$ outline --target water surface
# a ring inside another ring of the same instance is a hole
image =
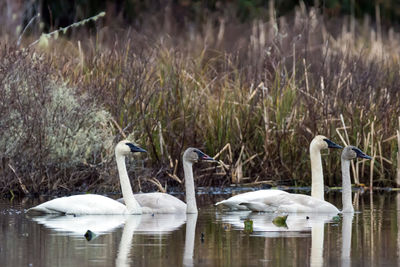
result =
[[[212,204],[230,195],[198,195],[199,214],[195,215],[87,216],[29,216],[24,213],[25,209],[37,204],[38,200],[0,200],[0,266],[171,266],[395,266],[399,265],[400,233],[398,229],[400,200],[400,194],[387,192],[370,194],[366,193],[357,195],[355,202],[357,212],[353,215],[340,216],[339,220],[333,219],[331,215],[289,215],[286,227],[278,227],[271,222],[278,214],[241,212],[228,212],[215,208]],[[331,191],[327,196],[327,200],[341,208],[341,193]],[[244,230],[244,220],[253,222],[253,231]],[[94,234],[89,242],[84,235],[90,229]]]

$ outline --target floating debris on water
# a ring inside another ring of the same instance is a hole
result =
[[[84,235],[84,236],[88,242],[89,241],[90,241],[94,239],[94,237],[95,239],[97,235],[91,231],[89,230],[88,229]]]
[[[253,221],[249,219],[246,219],[244,222],[244,231],[248,233],[252,233],[253,231]]]
[[[288,215],[283,215],[285,216],[278,216],[274,218],[272,222],[273,222],[273,224],[279,227],[284,227],[288,228],[286,222],[286,221],[288,217]]]

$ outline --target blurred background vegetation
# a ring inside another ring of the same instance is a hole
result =
[[[191,1],[187,0],[150,0],[146,1],[134,0],[119,0],[115,1],[109,0],[102,1],[92,0],[53,1],[45,0],[39,1],[25,1],[30,2],[24,5],[27,13],[39,12],[44,15],[42,20],[46,25],[47,29],[53,26],[66,26],[76,21],[93,15],[103,11],[117,15],[126,23],[132,24],[139,24],[149,16],[162,12],[169,8],[176,21],[182,23],[189,21],[199,22],[207,19],[208,13],[214,13],[225,14],[227,10],[231,10],[232,14],[238,18],[243,22],[258,18],[266,18],[271,0],[213,0],[203,1],[195,0]],[[328,18],[342,16],[346,15],[361,19],[367,15],[376,21],[377,12],[376,8],[379,7],[381,24],[387,25],[398,24],[400,21],[400,2],[395,0],[377,0],[373,1],[363,0],[304,0],[303,3],[309,8],[314,7],[320,9],[323,15]],[[295,8],[299,5],[300,1],[296,0],[281,0],[279,1],[273,1],[275,12],[278,17],[293,14]],[[29,19],[29,14],[26,19]]]
[[[353,167],[354,183],[378,186],[396,186],[399,163],[400,65],[400,3],[394,0],[368,1],[243,1],[93,1],[7,1],[0,3],[0,132],[0,191],[4,194],[30,194],[80,191],[95,192],[120,191],[113,155],[113,145],[126,136],[148,150],[148,158],[131,159],[129,172],[136,191],[182,189],[181,155],[187,146],[196,146],[226,163],[217,166],[201,165],[196,170],[196,183],[200,186],[227,186],[231,184],[310,185],[309,143],[316,134],[324,134],[338,143],[356,145],[375,158],[371,161],[356,161]],[[341,186],[340,151],[327,151],[322,154],[327,186]]]

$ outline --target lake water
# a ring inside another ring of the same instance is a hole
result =
[[[332,220],[332,216],[318,215],[289,215],[286,227],[279,227],[271,223],[277,214],[238,212],[226,212],[215,208],[212,204],[230,195],[197,195],[200,210],[198,215],[84,216],[64,216],[30,217],[23,211],[40,201],[31,199],[17,200],[0,200],[0,266],[143,266],[332,266],[397,266],[400,262],[400,234],[398,225],[400,220],[400,194],[392,192],[366,192],[356,196],[355,204],[357,212],[353,215],[346,215]],[[341,193],[331,191],[326,197],[328,201],[341,208]],[[244,230],[245,220],[253,223],[253,229]],[[89,242],[84,235],[90,229],[94,234]]]

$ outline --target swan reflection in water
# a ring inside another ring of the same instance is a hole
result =
[[[114,230],[123,226],[126,220],[127,216],[121,215],[84,215],[80,216],[68,215],[63,216],[57,215],[46,215],[44,216],[33,217],[32,220],[50,229],[55,231],[60,234],[64,235],[75,236],[79,236],[83,237],[85,233],[89,230],[98,235],[99,235],[114,231]]]
[[[286,227],[279,227],[272,222],[276,217],[283,214],[271,213],[256,213],[248,211],[243,211],[241,212],[232,212],[216,213],[217,220],[230,225],[235,229],[240,230],[244,229],[244,223],[245,219],[253,221],[253,235],[268,237],[302,237],[310,235],[312,228],[319,223],[323,224],[332,221],[332,218],[337,214],[313,214],[299,213],[289,214],[286,221]]]
[[[342,224],[342,248],[341,263],[343,267],[350,266],[351,266],[351,257],[350,259],[351,253],[351,247],[352,229],[352,225],[354,214],[355,213],[343,213]]]
[[[112,232],[118,228],[123,227],[123,231],[119,245],[116,261],[116,266],[130,266],[131,262],[130,256],[134,234],[148,235],[157,234],[167,234],[180,228],[186,222],[186,229],[185,246],[183,256],[183,266],[193,266],[193,255],[195,236],[195,231],[197,219],[197,214],[143,214],[141,215],[97,215],[67,216],[53,216],[49,215],[31,218],[32,220],[63,235],[76,236],[83,237],[88,229],[96,235],[96,236]]]
[[[278,216],[283,214],[271,213],[232,212],[226,212],[221,214],[217,214],[217,220],[230,225],[233,229],[242,230],[244,229],[244,220],[251,220],[253,223],[253,231],[250,235],[260,236],[268,238],[285,237],[302,237],[311,236],[312,241],[311,245],[310,266],[323,266],[324,229],[325,224],[333,221],[333,217],[338,214],[307,214],[305,213],[289,214],[286,221],[286,226],[282,227],[275,225],[272,221]]]
[[[135,226],[135,231],[149,234],[156,233],[170,232],[175,230],[185,223],[186,218],[186,214],[157,214],[153,215],[149,214],[145,214],[141,215],[90,215],[72,216],[74,215],[58,216],[50,215],[31,218],[32,220],[50,229],[73,236],[82,236],[89,230],[98,235],[114,231],[116,229],[128,224],[131,224]]]
[[[245,211],[243,212],[233,212],[217,213],[217,220],[228,224],[234,229],[239,230],[243,230],[245,226],[243,221],[250,220],[253,222],[253,231],[252,235],[261,236],[268,238],[283,237],[298,237],[311,236],[311,245],[310,266],[323,266],[324,264],[323,256],[324,246],[324,234],[325,224],[333,222],[333,219],[336,214],[289,214],[286,221],[287,227],[278,227],[271,221],[278,216],[276,213],[254,213]],[[341,260],[342,266],[351,266],[350,256],[351,250],[352,223],[354,215],[353,213],[342,213],[342,247]]]

